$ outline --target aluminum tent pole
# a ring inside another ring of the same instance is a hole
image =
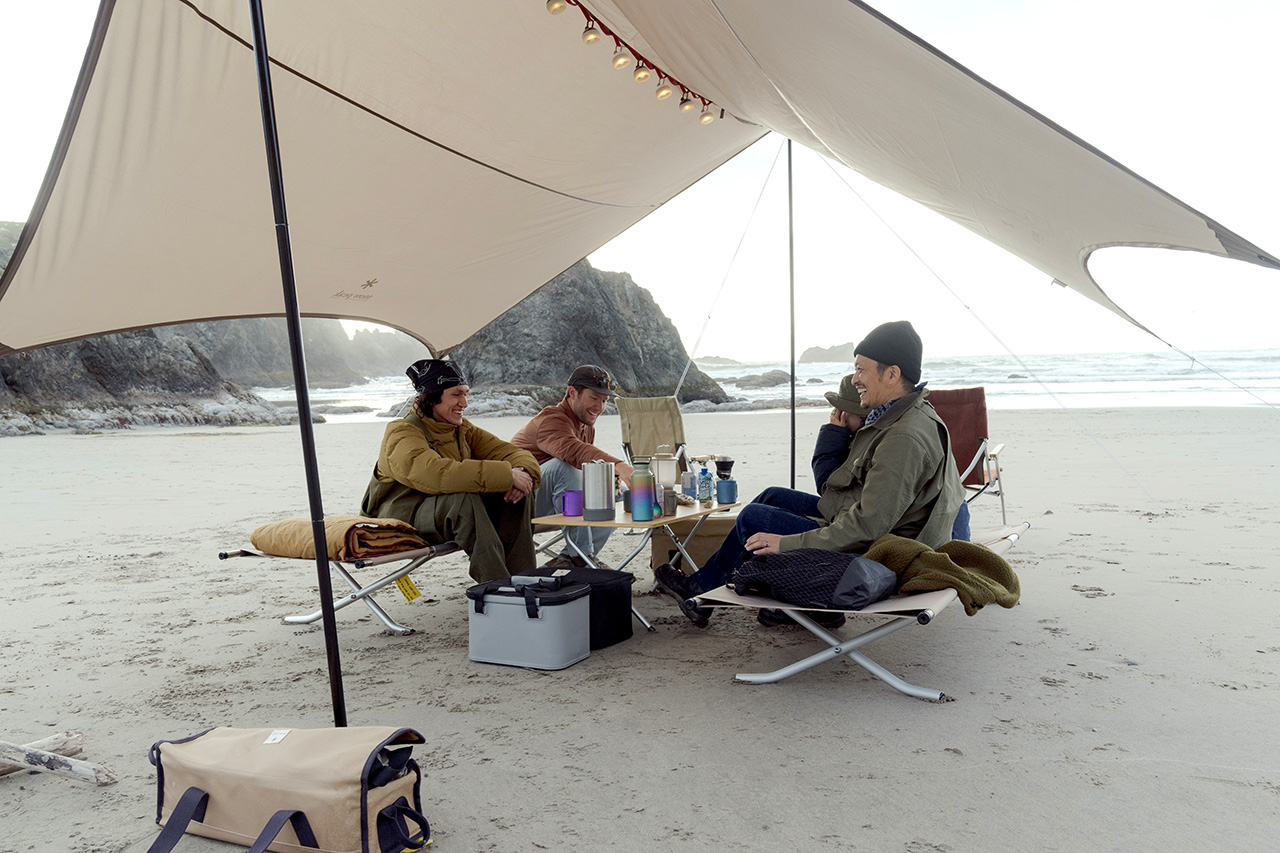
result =
[[[315,549],[322,614],[335,727],[345,727],[347,723],[325,530],[320,486],[305,364],[299,310],[289,234],[277,131],[261,0],[249,0],[263,129],[270,182],[289,340]]]
[[[797,435],[796,412],[796,349],[794,245],[794,218],[792,156],[792,140],[787,139],[788,216],[789,236],[790,317],[790,417],[791,439],[790,474],[790,487],[794,490],[796,486],[796,455]]]

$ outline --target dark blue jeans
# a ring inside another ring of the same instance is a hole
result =
[[[820,525],[809,516],[818,516],[818,496],[782,487],[769,487],[741,509],[734,527],[720,547],[691,578],[692,584],[700,591],[705,592],[727,583],[733,572],[748,555],[745,546],[746,540],[755,533],[760,532],[788,535],[814,529]]]
[[[962,503],[953,526],[952,537],[953,540],[970,541],[971,537],[970,524],[970,512],[967,503]]]

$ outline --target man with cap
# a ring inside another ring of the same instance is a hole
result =
[[[617,396],[616,385],[607,370],[587,363],[578,367],[571,374],[564,398],[557,405],[544,408],[513,436],[511,443],[530,452],[542,468],[542,481],[535,494],[534,511],[537,516],[554,515],[553,496],[567,490],[583,489],[582,463],[593,461],[605,461],[614,463],[616,475],[629,487],[633,468],[624,461],[594,446],[595,424],[609,397]],[[568,536],[581,552],[594,558],[612,532],[612,528],[577,526],[569,529]],[[569,546],[548,563],[549,567],[583,566],[586,561]]]
[[[706,626],[711,610],[692,606],[687,599],[726,583],[737,566],[748,557],[808,547],[862,554],[880,537],[889,533],[918,540],[934,549],[950,539],[963,494],[945,425],[926,402],[927,392],[921,382],[922,342],[909,322],[899,321],[878,325],[856,348],[854,372],[842,382],[839,394],[827,396],[837,408],[815,453],[814,471],[820,495],[777,487],[769,488],[743,508],[734,527],[718,551],[691,577],[667,564],[654,570],[660,587],[680,600],[682,611],[701,628]],[[831,466],[839,429],[851,435],[839,464]],[[855,394],[860,406],[851,405]]]
[[[411,413],[387,425],[375,468],[361,505],[363,516],[399,519],[412,524],[430,545],[453,540],[470,556],[470,575],[478,582],[500,579],[536,568],[531,522],[534,492],[540,481],[540,469],[532,454],[494,436],[463,418],[470,389],[455,363],[438,359],[421,359],[406,370],[417,392]]]

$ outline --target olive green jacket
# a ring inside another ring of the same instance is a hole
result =
[[[540,481],[540,468],[532,454],[496,437],[465,419],[459,427],[422,416],[416,410],[404,418],[392,421],[386,428],[375,468],[361,505],[362,514],[369,517],[395,518],[412,523],[415,512],[428,495],[463,493],[507,492],[513,485],[512,468],[521,467],[531,476],[535,489]]]
[[[928,390],[920,389],[897,400],[873,425],[861,427],[854,435],[846,460],[828,477],[818,503],[820,528],[781,537],[780,551],[806,548],[861,553],[887,533],[917,540],[934,549],[951,539],[952,528],[964,494],[944,423],[926,401]]]

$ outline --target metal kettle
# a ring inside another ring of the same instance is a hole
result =
[[[583,521],[610,521],[615,520],[614,463],[605,461],[593,461],[582,464],[583,486]]]

